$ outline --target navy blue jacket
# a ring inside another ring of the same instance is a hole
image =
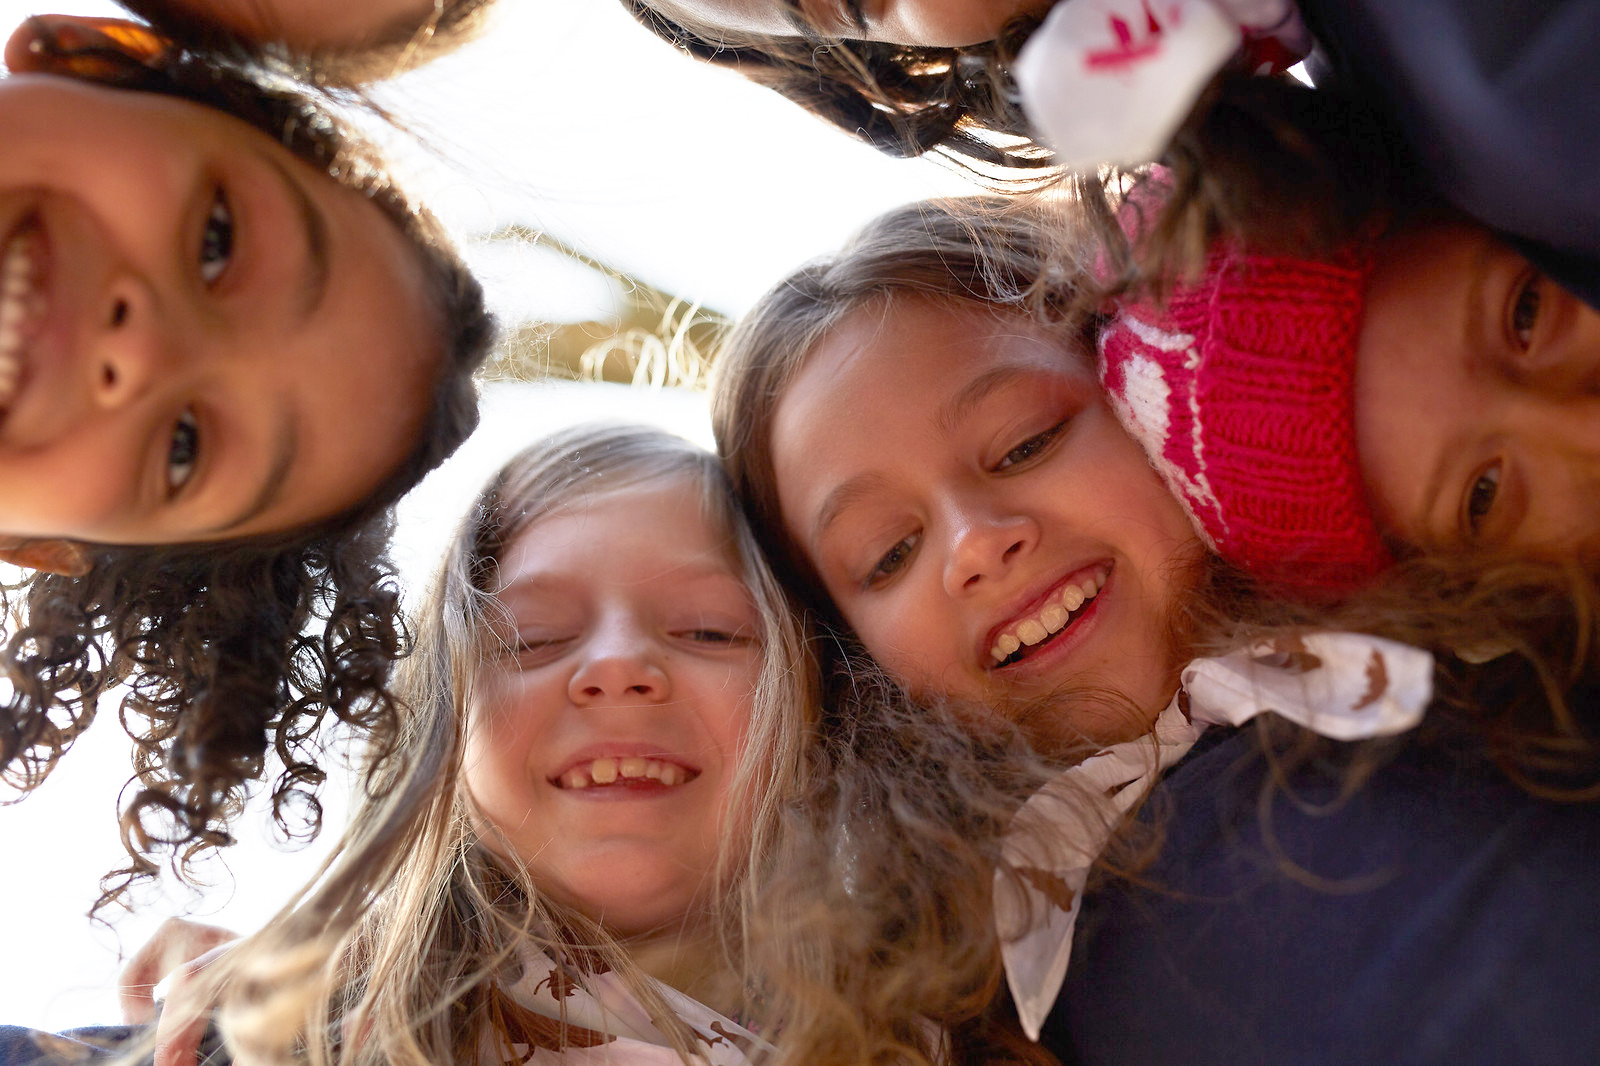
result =
[[[1279,795],[1270,822],[1275,844],[1266,840],[1256,806],[1265,772],[1258,741],[1248,730],[1209,733],[1157,790],[1168,809],[1168,837],[1146,887],[1117,883],[1087,896],[1065,988],[1045,1029],[1044,1042],[1065,1062],[1089,1066],[1281,1066],[1403,1064],[1407,1066],[1567,1066],[1600,1062],[1600,804],[1563,804],[1537,800],[1489,770],[1470,770],[1411,744],[1341,806],[1331,775],[1304,773],[1295,780],[1296,800]]]
[[[1600,4],[1590,0],[1298,0],[1324,51],[1311,66],[1318,82],[1331,76],[1372,99],[1390,119],[1422,168],[1424,180],[1460,208],[1511,238],[1543,271],[1591,305],[1600,308]]]

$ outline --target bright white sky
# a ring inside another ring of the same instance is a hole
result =
[[[496,24],[483,41],[393,87],[385,100],[433,149],[408,161],[412,184],[464,240],[503,317],[582,320],[606,308],[610,290],[601,279],[554,264],[549,254],[524,246],[474,241],[513,223],[544,231],[655,286],[736,314],[794,265],[834,247],[859,225],[891,205],[924,196],[972,191],[965,182],[935,164],[887,160],[783,101],[727,72],[700,67],[638,28],[615,0],[500,0]],[[115,795],[128,774],[126,747],[110,708],[43,789],[19,805],[0,809],[0,838],[8,858],[0,875],[0,907],[8,926],[0,959],[0,1022],[50,1028],[118,1020],[111,988],[118,936],[92,932],[84,918],[99,876],[116,862]],[[539,431],[600,415],[661,421],[703,441],[708,436],[700,398],[639,393],[614,387],[530,386],[497,389],[486,399],[486,430],[410,501],[402,516],[400,557],[409,579],[424,575],[475,488],[503,458]],[[315,866],[316,851],[287,856],[269,847],[264,819],[246,816],[229,862],[236,874],[202,901],[165,900],[117,927],[122,947],[131,952],[162,917],[188,905],[219,923],[245,929],[263,919]],[[0,0],[0,27],[42,10],[114,15],[111,4],[89,0]]]

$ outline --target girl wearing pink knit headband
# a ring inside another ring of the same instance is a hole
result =
[[[1300,167],[1314,177],[1297,187],[1268,180],[1268,153],[1240,152],[1238,170],[1261,167],[1250,187],[1263,219],[1253,219],[1242,194],[1231,214],[1207,203],[1194,181],[1161,173],[1124,208],[1124,220],[1137,220],[1132,257],[1141,263],[1098,338],[1103,379],[1116,409],[1212,548],[1259,579],[1304,592],[1344,592],[1369,582],[1397,558],[1424,551],[1488,558],[1565,558],[1600,546],[1600,312],[1540,269],[1515,244],[1410,187],[1381,147],[1343,158],[1342,118],[1320,94],[1290,94],[1275,100],[1302,141]]]
[[[1019,900],[997,878],[994,905],[1012,1003],[1023,1030],[1067,1061],[1152,1064],[1195,1061],[1197,1047],[1229,1062],[1369,1061],[1435,1062],[1438,1033],[1464,1063],[1515,1060],[1528,1023],[1567,1056],[1600,1033],[1565,1029],[1575,1010],[1563,965],[1593,957],[1593,910],[1544,899],[1518,911],[1517,948],[1477,899],[1511,892],[1508,870],[1546,887],[1586,882],[1600,827],[1600,805],[1552,805],[1532,793],[1588,797],[1598,762],[1582,696],[1600,676],[1600,643],[1578,620],[1600,600],[1594,576],[1529,562],[1486,570],[1452,555],[1401,560],[1386,581],[1343,600],[1284,598],[1204,547],[1179,500],[1164,489],[1095,386],[1092,351],[1105,319],[1083,313],[1074,291],[1097,271],[1093,245],[1050,263],[1041,246],[1071,220],[1056,208],[994,201],[916,204],[876,221],[840,253],[797,270],[760,301],[723,350],[712,411],[720,449],[779,577],[840,635],[819,651],[862,645],[893,681],[928,702],[978,705],[1008,718],[1063,771],[1011,824],[1040,832],[1006,836],[999,857],[1025,883]],[[1095,860],[1106,831],[1148,795],[1163,796],[1165,846],[1138,857],[1156,891],[1099,880]],[[1075,814],[1084,785],[1111,804],[1096,820]],[[1400,738],[1347,747],[1326,744],[1315,732],[1344,739],[1402,732]],[[1229,728],[1266,709],[1311,729],[1288,729],[1276,719]],[[1415,944],[1448,941],[1451,949],[1410,958]],[[1500,833],[1506,818],[1541,827],[1537,833]],[[1464,892],[1458,870],[1484,871]],[[1374,1002],[1406,1004],[1384,1014],[1363,1008]]]

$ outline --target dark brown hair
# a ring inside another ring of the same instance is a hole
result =
[[[650,0],[623,0],[624,7],[646,28],[698,60],[726,67],[774,90],[889,155],[904,159],[934,153],[996,179],[1056,174],[1051,152],[1031,141],[1008,67],[1018,50],[1039,22],[1024,16],[1009,23],[996,40],[961,48],[937,48],[862,41],[842,41],[815,34],[788,36],[741,34],[701,24]]]
[[[406,236],[422,263],[439,336],[431,402],[412,450],[359,505],[308,528],[217,543],[140,546],[83,545],[92,566],[81,578],[40,572],[9,591],[8,604],[21,616],[2,654],[13,691],[0,707],[0,778],[23,793],[37,786],[96,715],[100,698],[113,684],[126,684],[119,715],[135,742],[136,789],[123,814],[123,834],[131,865],[106,877],[98,908],[159,869],[152,857],[168,851],[179,868],[200,849],[231,842],[227,829],[249,782],[265,773],[269,753],[283,764],[272,790],[273,817],[290,836],[316,833],[323,727],[333,719],[365,730],[396,714],[387,676],[408,647],[388,547],[394,501],[458,447],[477,423],[477,402],[471,375],[486,355],[495,332],[478,287],[428,216],[410,206],[363,151],[311,97],[260,82],[251,69],[177,47],[156,58],[129,56],[107,40],[79,48],[38,24],[43,68],[126,89],[170,94],[227,112],[256,126],[318,170],[375,203]]]

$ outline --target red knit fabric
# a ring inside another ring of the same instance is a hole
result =
[[[1357,461],[1352,412],[1355,353],[1371,250],[1362,244],[1324,261],[1250,255],[1227,247],[1213,252],[1202,280],[1176,289],[1166,307],[1135,301],[1123,303],[1100,337],[1102,381],[1120,418],[1220,555],[1268,583],[1293,591],[1341,592],[1367,581],[1393,561],[1377,530]]]

